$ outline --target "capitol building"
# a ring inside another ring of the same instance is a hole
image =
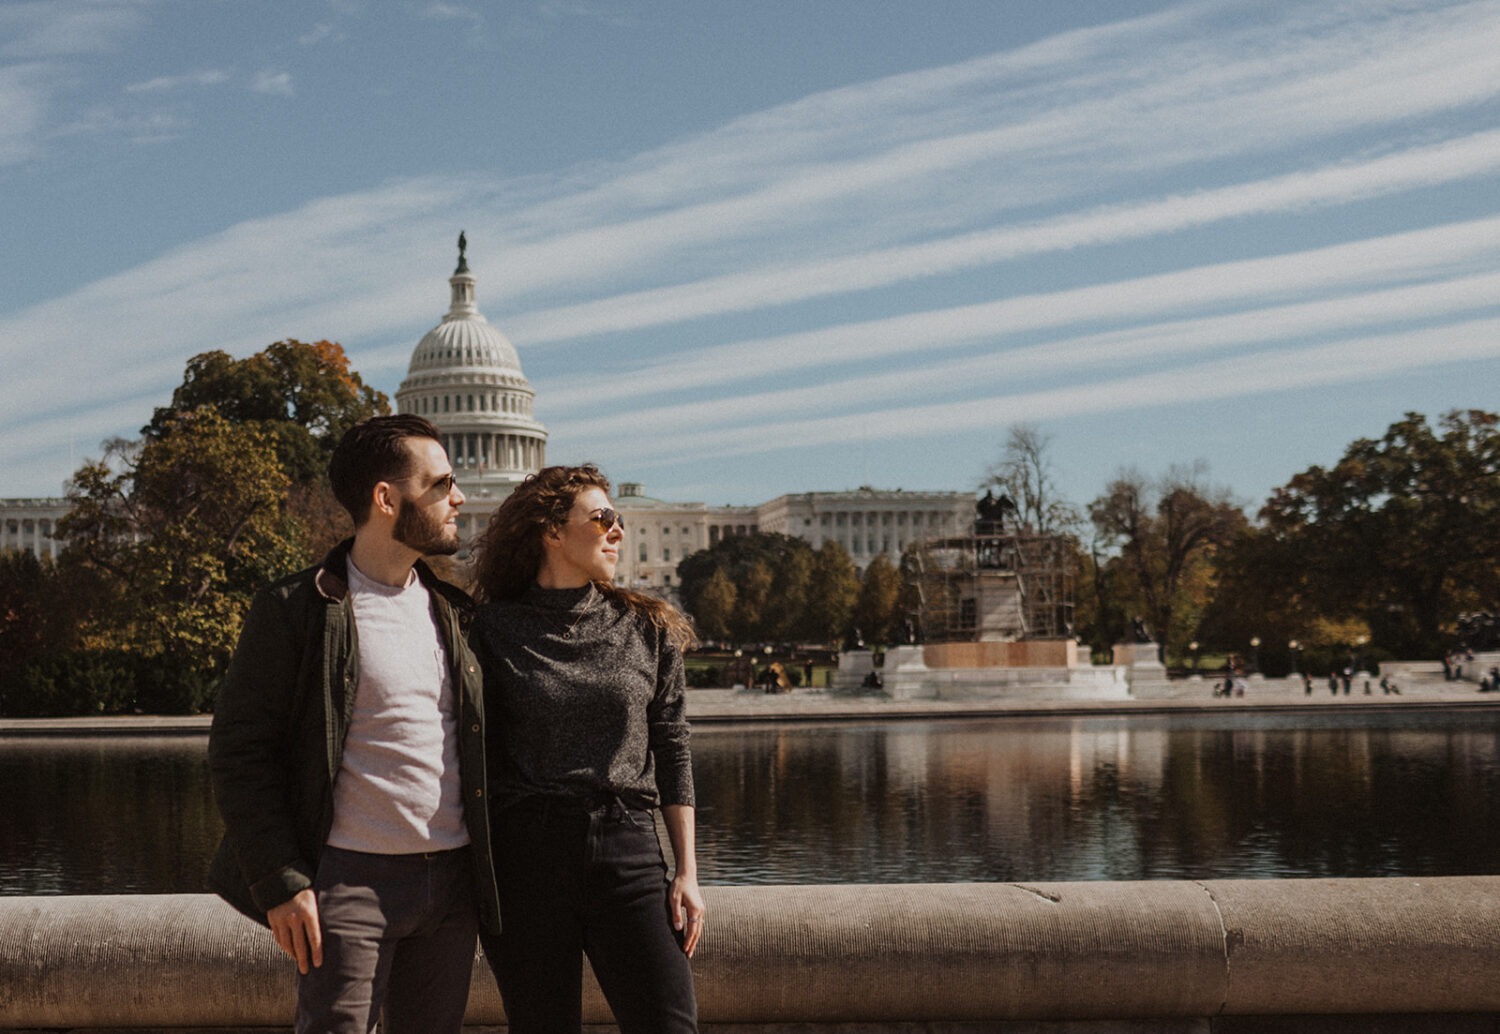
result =
[[[460,534],[471,542],[517,483],[546,464],[547,430],[536,414],[536,395],[524,374],[516,347],[477,309],[476,278],[467,265],[466,238],[461,235],[458,265],[450,279],[449,311],[417,342],[406,376],[395,393],[396,411],[424,416],[437,425],[467,500],[460,517]],[[868,488],[783,495],[755,506],[714,506],[699,502],[672,502],[649,497],[641,483],[616,480],[614,502],[626,522],[627,537],[615,579],[624,586],[672,594],[678,561],[727,537],[757,531],[781,533],[806,539],[815,550],[827,541],[839,541],[861,570],[879,554],[895,560],[910,542],[967,535],[974,523],[975,498],[972,492],[914,492]],[[0,547],[55,557],[63,545],[55,535],[56,523],[69,509],[65,498],[0,499]]]

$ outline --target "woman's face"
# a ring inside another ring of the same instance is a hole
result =
[[[624,536],[622,521],[608,521],[608,514],[613,514],[609,497],[600,489],[591,487],[579,493],[564,525],[543,535],[544,556],[537,582],[545,588],[578,588],[591,581],[612,582],[619,557],[620,544]]]

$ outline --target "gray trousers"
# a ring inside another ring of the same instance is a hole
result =
[[[382,1034],[457,1034],[461,1030],[474,962],[478,921],[471,863],[467,848],[428,854],[380,855],[326,847],[314,881],[323,940],[323,964],[298,977],[297,1034],[368,1034],[379,1024]]]

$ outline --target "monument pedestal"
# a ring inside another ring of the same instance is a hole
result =
[[[1172,687],[1168,681],[1165,667],[1159,658],[1158,644],[1151,642],[1131,642],[1118,644],[1113,647],[1113,658],[1115,665],[1125,668],[1130,694],[1135,697],[1163,697],[1172,695]]]

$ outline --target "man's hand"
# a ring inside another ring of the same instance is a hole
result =
[[[320,967],[323,961],[321,934],[316,898],[311,888],[299,892],[291,899],[273,908],[266,914],[275,942],[281,950],[296,960],[299,972],[304,975],[309,972],[309,966]]]

